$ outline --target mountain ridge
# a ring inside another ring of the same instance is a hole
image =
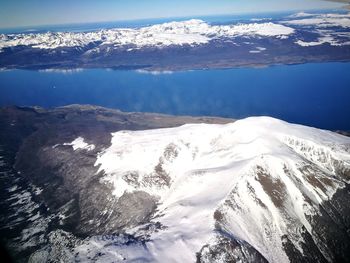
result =
[[[4,69],[34,69],[45,70],[87,68],[103,68],[132,70],[139,69],[149,71],[171,71],[213,68],[228,68],[250,66],[261,66],[281,64],[293,64],[309,62],[342,61],[349,61],[349,50],[350,40],[346,30],[350,27],[350,13],[332,12],[330,13],[298,13],[293,16],[284,16],[277,18],[252,19],[243,21],[232,21],[226,24],[210,23],[197,19],[170,22],[135,28],[123,28],[105,29],[88,32],[59,32],[4,34],[0,34],[0,66]]]
[[[16,208],[5,219],[3,231],[10,227],[13,237],[5,240],[15,255],[35,261],[61,259],[66,262],[124,261],[161,262],[229,262],[233,261],[254,262],[346,262],[350,245],[349,216],[350,138],[328,131],[292,124],[268,117],[253,117],[237,121],[227,119],[179,117],[156,114],[128,113],[92,106],[73,105],[49,110],[38,108],[3,108],[0,112],[1,171],[4,175],[4,205]],[[206,122],[218,124],[184,124],[190,122]],[[32,202],[24,205],[24,199]]]

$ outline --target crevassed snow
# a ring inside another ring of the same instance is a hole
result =
[[[318,213],[320,203],[331,198],[337,189],[344,187],[346,180],[335,173],[334,160],[342,163],[346,167],[350,168],[350,138],[330,132],[292,124],[267,117],[255,117],[224,125],[210,124],[189,124],[175,128],[140,131],[121,131],[112,134],[111,146],[99,155],[96,163],[106,174],[104,180],[114,185],[114,195],[119,198],[125,191],[130,192],[140,190],[159,197],[158,217],[153,220],[161,222],[166,228],[152,234],[147,245],[147,257],[156,262],[191,262],[196,260],[196,252],[215,238],[215,221],[213,214],[217,210],[223,214],[222,225],[229,234],[247,242],[260,252],[270,262],[288,262],[289,260],[284,250],[281,237],[290,233],[291,242],[302,252],[302,232],[307,231],[312,235],[312,226],[307,218]],[[312,177],[307,173],[311,168]]]
[[[201,20],[195,19],[179,22],[172,22],[154,25],[145,27],[130,29],[117,28],[92,32],[66,32],[52,33],[52,32],[33,34],[34,33],[24,34],[0,34],[0,49],[7,47],[19,46],[21,45],[44,49],[52,49],[60,47],[80,47],[85,46],[91,43],[98,43],[101,45],[128,46],[129,45],[138,47],[152,46],[161,47],[173,45],[198,45],[206,43],[216,38],[225,37],[232,37],[240,35],[256,35],[269,37],[278,36],[286,36],[294,33],[294,29],[280,24],[270,23],[255,23],[243,24],[221,25],[211,25]],[[132,47],[127,50],[131,51]]]
[[[79,149],[83,149],[89,151],[90,151],[95,149],[95,145],[86,143],[82,137],[78,137],[70,143],[66,143],[62,144],[65,145],[72,146],[74,151]]]

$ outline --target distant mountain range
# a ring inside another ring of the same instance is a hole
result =
[[[4,213],[1,218],[1,241],[6,243],[18,261],[45,262],[122,262],[345,262],[350,258],[350,138],[333,132],[293,124],[267,117],[254,117],[236,121],[228,119],[200,117],[180,117],[142,113],[128,113],[91,106],[75,105],[53,109],[8,107],[0,109],[0,136],[1,208]]]
[[[287,17],[256,19],[252,19],[238,23],[212,24],[196,19],[179,22],[172,22],[136,28],[120,28],[100,30],[91,32],[59,32],[8,34],[0,34],[0,68],[24,68],[35,69],[103,67],[107,68],[128,69],[142,68],[148,70],[174,70],[216,68],[225,68],[243,66],[261,66],[275,64],[286,64],[310,62],[335,61],[348,61],[350,57],[350,14],[345,12],[331,13],[307,13],[301,12]]]

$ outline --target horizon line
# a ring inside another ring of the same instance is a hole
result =
[[[0,26],[0,30],[23,29],[21,28],[39,27],[58,26],[83,25],[103,23],[125,22],[142,21],[162,19],[170,19],[193,18],[207,17],[226,16],[246,15],[263,14],[270,14],[294,12],[313,11],[338,10],[342,10],[347,11],[343,8],[319,8],[317,9],[294,9],[274,11],[240,12],[231,13],[211,14],[192,15],[186,16],[178,16],[156,17],[150,17],[131,19],[106,20],[86,22],[77,22],[57,23],[43,24],[29,25],[25,25],[5,27]],[[32,29],[35,30],[35,28]]]

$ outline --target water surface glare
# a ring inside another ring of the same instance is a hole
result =
[[[179,115],[204,115],[240,118],[249,116],[266,115],[275,117],[288,121],[321,128],[350,130],[350,63],[322,63],[318,64],[306,64],[289,66],[285,65],[262,68],[244,68],[224,70],[206,70],[179,72],[155,72],[149,73],[142,71],[119,71],[100,69],[57,71],[53,70],[41,71],[13,70],[0,72],[0,106],[9,105],[53,107],[71,104],[92,104],[129,111],[155,112]]]

